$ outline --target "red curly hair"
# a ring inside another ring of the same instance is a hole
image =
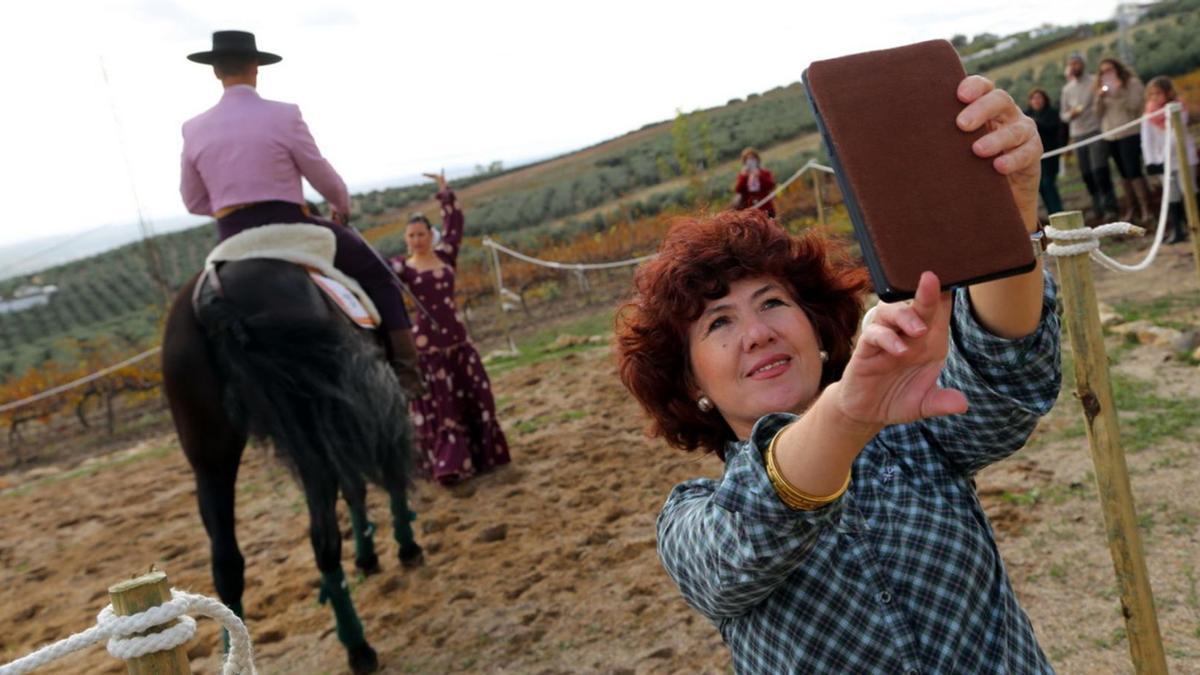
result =
[[[618,309],[616,320],[616,346],[620,379],[651,417],[648,434],[663,437],[671,446],[689,451],[701,448],[724,457],[725,444],[737,439],[719,414],[701,412],[690,394],[694,383],[689,356],[687,329],[701,314],[707,302],[727,295],[732,282],[762,274],[782,281],[809,317],[829,358],[822,371],[821,388],[840,378],[852,352],[852,342],[862,311],[867,272],[849,260],[844,246],[815,231],[793,237],[758,209],[725,212],[709,217],[677,219],[672,225],[654,258],[640,267],[635,277],[635,295]]]

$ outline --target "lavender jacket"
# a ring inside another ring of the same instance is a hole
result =
[[[335,209],[344,214],[349,212],[349,195],[345,183],[318,149],[296,105],[262,99],[254,88],[247,85],[236,85],[226,89],[218,104],[183,124],[184,146],[182,156],[181,194],[189,213],[209,216],[225,207],[263,201],[281,201],[304,204],[301,180],[302,175]]]

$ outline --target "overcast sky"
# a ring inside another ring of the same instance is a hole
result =
[[[1111,17],[1117,3],[1112,0],[1059,0],[855,2],[607,0],[603,2],[412,2],[353,0],[44,0],[40,2],[5,2],[0,9],[0,58],[4,64],[5,103],[0,109],[0,170],[8,217],[0,228],[1,244],[136,220],[135,192],[147,216],[160,220],[184,214],[178,191],[180,123],[215,103],[221,87],[209,68],[186,61],[185,54],[209,49],[211,30],[234,28],[255,31],[260,49],[281,54],[284,62],[260,69],[259,90],[265,97],[299,103],[320,148],[354,189],[438,168],[535,157],[581,147],[672,116],[675,110],[706,107],[796,81],[811,60],[961,33],[1009,33],[1049,22],[1060,24]]]

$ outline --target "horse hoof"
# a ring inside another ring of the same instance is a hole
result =
[[[374,649],[367,644],[363,644],[362,646],[349,652],[348,659],[351,671],[356,675],[362,675],[377,672],[379,668],[379,664],[377,655]]]
[[[371,558],[362,560],[356,559],[355,564],[356,569],[365,577],[380,573],[381,569],[378,557],[373,555]]]
[[[403,567],[407,569],[411,569],[423,566],[424,562],[423,549],[417,544],[414,543],[410,546],[406,546],[402,547],[399,553],[399,559]]]

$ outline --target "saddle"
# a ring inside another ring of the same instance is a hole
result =
[[[355,280],[334,267],[333,261],[336,250],[336,240],[333,233],[320,226],[299,223],[295,224],[271,224],[248,229],[218,244],[207,256],[204,269],[196,285],[192,300],[195,308],[205,287],[220,294],[220,281],[216,271],[219,263],[263,258],[287,261],[305,268],[314,284],[355,324],[365,329],[374,329],[380,325],[380,317],[374,303]]]

